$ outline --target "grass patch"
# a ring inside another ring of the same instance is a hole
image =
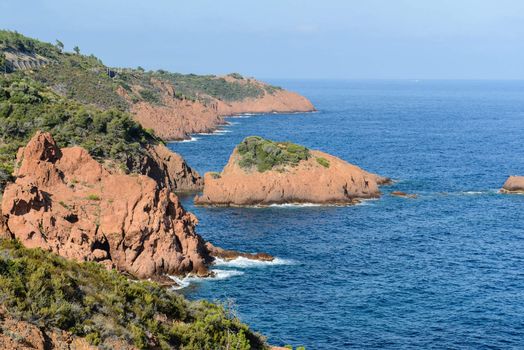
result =
[[[101,199],[99,195],[93,194],[91,194],[86,197],[89,200],[96,201],[100,201]]]
[[[296,166],[299,162],[310,158],[310,152],[306,147],[288,142],[275,142],[256,136],[251,136],[246,138],[237,146],[237,150],[240,156],[239,166],[245,169],[256,167],[259,172],[267,171],[279,166]]]
[[[330,164],[330,162],[325,158],[321,157],[317,157],[316,160],[320,165],[326,168],[329,168]]]

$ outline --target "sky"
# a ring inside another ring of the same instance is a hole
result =
[[[201,74],[223,74],[235,72],[260,78],[394,79],[524,79],[524,0],[258,0],[142,0],[0,0],[0,28],[14,30],[26,35],[50,42],[60,39],[70,51],[77,44],[83,53],[94,54],[110,66],[137,67]]]

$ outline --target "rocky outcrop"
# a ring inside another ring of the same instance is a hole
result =
[[[2,315],[0,319],[0,349],[19,350],[47,350],[51,349],[62,350],[95,350],[100,348],[90,345],[86,339],[74,335],[68,332],[55,328],[44,329],[25,321],[18,320]],[[109,346],[114,349],[129,350],[134,350],[138,348],[115,337],[107,342]]]
[[[255,260],[264,261],[273,261],[274,257],[266,253],[244,253],[232,250],[228,250],[217,247],[207,241],[206,247],[212,257],[219,258],[227,261],[235,259],[241,257]]]
[[[379,185],[386,184],[389,180],[361,169],[338,158],[319,151],[308,151],[308,155],[295,164],[278,165],[268,170],[261,169],[255,166],[245,167],[245,161],[237,146],[231,156],[228,163],[221,173],[207,173],[204,178],[204,190],[202,195],[195,198],[195,203],[201,205],[235,206],[281,204],[286,203],[355,204],[361,199],[376,198],[380,196]],[[253,156],[258,159],[264,158],[258,153]],[[262,145],[272,154],[274,151]]]
[[[262,96],[258,98],[250,98],[240,101],[228,103],[221,101],[217,104],[217,110],[220,116],[224,116],[247,113],[281,113],[308,112],[315,111],[313,104],[305,97],[293,92],[285,90],[277,90],[272,93],[267,92]]]
[[[219,126],[224,124],[224,121],[215,109],[208,107],[199,101],[181,100],[170,98],[165,98],[163,105],[157,105],[145,102],[139,102],[131,106],[131,112],[137,121],[145,128],[152,129],[157,136],[165,140],[177,140],[188,139],[190,134],[205,132],[211,132]]]
[[[164,274],[179,274],[194,273],[198,275],[208,275],[207,266],[212,260],[205,246],[205,242],[195,231],[196,217],[182,208],[177,197],[166,188],[161,188],[150,176],[110,174],[81,147],[59,149],[51,136],[46,133],[37,133],[27,145],[18,152],[19,166],[16,172],[16,182],[7,186],[2,199],[2,212],[6,228],[11,236],[18,239],[29,248],[39,247],[71,259],[82,261],[97,261],[140,278],[160,276]]]
[[[506,181],[503,186],[501,190],[502,193],[515,193],[524,194],[524,176],[510,176]]]
[[[391,192],[391,195],[399,197],[408,198],[414,199],[418,197],[417,196],[416,194],[410,194],[405,192],[399,191],[395,191]]]
[[[263,89],[263,95],[257,98],[248,98],[238,101],[222,101],[206,95],[207,103],[185,99],[182,100],[175,98],[175,89],[170,83],[163,81],[154,81],[154,85],[162,92],[163,99],[162,104],[154,104],[142,101],[131,105],[131,111],[137,121],[145,128],[153,129],[156,135],[165,140],[173,140],[188,139],[190,134],[212,132],[225,123],[222,117],[236,114],[249,113],[273,113],[306,112],[315,111],[314,107],[308,99],[296,93],[280,89],[276,89],[270,92]],[[119,89],[118,93],[130,101],[130,97],[124,89]],[[250,83],[263,87],[268,86],[261,82],[250,80]]]
[[[49,59],[38,54],[29,52],[25,52],[12,49],[5,49],[4,52],[8,66],[8,70],[14,71],[15,70],[29,70],[36,69],[52,62]]]
[[[152,145],[147,147],[147,155],[143,160],[140,166],[140,172],[154,179],[160,185],[176,192],[181,192],[196,191],[201,189],[203,185],[203,180],[197,172],[188,166],[184,159],[178,154],[170,150],[162,144]]]

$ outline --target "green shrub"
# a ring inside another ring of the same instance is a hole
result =
[[[91,194],[87,196],[88,201],[89,200],[96,201],[100,201],[100,196],[95,194]]]
[[[159,94],[154,92],[154,91],[146,89],[140,91],[140,95],[144,101],[151,103],[158,104],[159,104],[161,100]]]
[[[25,145],[37,130],[47,131],[51,133],[59,146],[63,147],[79,145],[83,147],[94,157],[99,160],[111,160],[117,164],[121,164],[131,171],[139,171],[140,161],[145,154],[144,145],[159,142],[153,134],[145,130],[126,113],[114,109],[103,111],[91,106],[85,106],[77,102],[61,97],[38,83],[17,73],[0,76],[0,191],[12,172],[18,148]]]
[[[317,157],[316,160],[319,164],[326,168],[329,168],[330,164],[330,162],[325,158],[321,157]]]
[[[27,53],[34,53],[39,54],[47,58],[57,58],[60,52],[58,48],[49,43],[45,43],[35,39],[29,38],[15,31],[0,30],[0,49],[5,48],[21,51]]]
[[[310,153],[306,147],[287,142],[275,142],[256,136],[251,136],[246,138],[237,146],[237,150],[240,156],[239,165],[243,168],[248,169],[255,166],[259,172],[267,171],[279,166],[296,166],[300,161],[309,159]]]
[[[0,240],[0,298],[4,312],[11,317],[33,323],[42,328],[56,327],[87,339],[92,344],[104,347],[105,341],[115,337],[139,348],[154,348],[195,350],[206,349],[266,349],[265,341],[222,307],[203,301],[190,303],[180,295],[153,282],[141,281],[131,281],[118,272],[105,270],[99,263],[79,263],[67,260],[40,249],[27,249],[15,240]]]
[[[210,172],[210,174],[213,179],[217,179],[221,178],[221,174],[217,172]]]

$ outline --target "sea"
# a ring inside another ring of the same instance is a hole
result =
[[[353,206],[279,205],[266,207],[218,208],[193,206],[193,195],[182,195],[183,206],[199,217],[198,233],[217,246],[248,252],[267,252],[277,257],[273,262],[263,263],[240,259],[228,262],[218,261],[213,268],[216,277],[207,279],[185,278],[179,291],[191,299],[206,299],[227,305],[243,321],[267,337],[270,344],[300,346],[311,349],[524,349],[524,195],[508,195],[497,192],[509,175],[524,175],[524,81],[370,80],[274,80],[270,82],[308,97],[319,111],[313,113],[244,115],[227,117],[228,124],[211,134],[193,136],[190,142],[173,142],[168,147],[182,155],[198,172],[221,171],[234,147],[246,136],[257,135],[278,141],[290,141],[335,155],[368,171],[392,178],[395,183],[381,188],[383,197]],[[416,199],[391,196],[394,190],[418,195]]]

